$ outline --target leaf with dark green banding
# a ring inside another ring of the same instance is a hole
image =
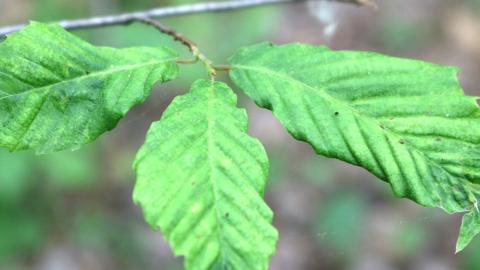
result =
[[[160,121],[154,123],[148,132],[145,143],[137,155],[134,166],[137,174],[137,180],[134,192],[134,200],[142,206],[146,220],[152,226],[160,229],[171,245],[176,255],[185,256],[185,269],[267,269],[269,258],[274,252],[278,235],[272,224],[272,212],[262,199],[268,172],[268,160],[264,149],[259,141],[248,136],[246,111],[236,108],[236,96],[224,83],[200,80],[195,82],[188,94],[176,98],[164,113]]]
[[[75,148],[94,140],[103,133],[114,128],[119,120],[124,116],[133,105],[143,102],[149,95],[155,82],[171,80],[177,76],[178,68],[175,62],[176,54],[166,47],[139,47],[123,49],[117,49],[102,47],[95,47],[67,32],[58,25],[31,23],[28,27],[17,33],[12,34],[0,44],[0,146],[13,151],[25,149],[35,149],[38,153],[42,153]]]
[[[395,195],[409,198],[424,206],[441,208],[448,212],[474,211],[465,217],[459,242],[459,251],[479,230],[479,219],[475,211],[480,192],[480,111],[475,97],[465,96],[457,79],[457,72],[455,68],[436,65],[420,61],[396,58],[370,52],[334,51],[327,48],[298,44],[276,46],[269,44],[261,44],[241,49],[231,58],[232,68],[230,75],[233,81],[260,106],[271,110],[280,121],[295,138],[308,142],[319,154],[340,159],[363,167],[391,185]]]

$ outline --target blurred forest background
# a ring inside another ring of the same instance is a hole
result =
[[[131,196],[134,179],[131,164],[151,122],[159,119],[164,109],[175,95],[184,93],[195,78],[207,77],[200,65],[182,67],[180,79],[157,88],[147,102],[134,108],[115,130],[104,135],[96,142],[76,151],[39,156],[26,152],[12,154],[0,149],[0,269],[13,270],[28,269],[43,270],[158,269],[173,270],[182,268],[182,258],[175,258],[159,232],[153,232],[145,223],[139,208],[133,205]],[[413,269],[418,270],[480,269],[480,239],[476,239],[463,253],[454,256],[455,243],[460,222],[460,214],[448,215],[437,209],[425,209],[407,200],[394,198],[388,186],[362,169],[337,161],[316,156],[308,145],[293,140],[267,110],[258,109],[239,92],[241,105],[248,109],[251,134],[258,137],[265,144],[272,166],[266,198],[275,213],[274,223],[280,232],[277,254],[272,258],[270,270],[334,269],[365,270]],[[219,64],[227,62],[228,57],[239,47],[266,40],[278,43],[301,42],[327,45],[335,49],[370,50],[397,56],[414,58],[461,67],[461,81],[468,95],[480,95],[480,0],[377,0],[379,11],[331,2],[288,5],[212,14],[191,15],[160,20],[198,42],[201,49]],[[190,0],[84,0],[80,1],[54,0],[0,0],[0,26],[32,20],[46,21],[123,12],[186,3]],[[119,47],[167,44],[188,55],[185,49],[147,25],[134,24],[100,29],[75,31],[80,36],[95,44]],[[228,80],[223,73],[219,79]]]

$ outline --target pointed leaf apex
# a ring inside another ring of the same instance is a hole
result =
[[[474,238],[480,231],[480,216],[478,211],[474,208],[468,213],[464,215],[460,229],[459,235],[456,246],[456,254],[462,251]]]

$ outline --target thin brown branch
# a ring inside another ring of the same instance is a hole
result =
[[[150,25],[154,27],[161,32],[170,36],[173,37],[174,40],[179,42],[188,47],[191,52],[194,52],[197,45],[192,41],[183,35],[162,24],[158,21],[146,17],[144,18],[140,17],[135,20]]]
[[[72,20],[64,20],[52,23],[58,23],[64,28],[68,30],[87,28],[92,28],[123,24],[127,24],[140,19],[138,18],[155,18],[175,16],[198,13],[226,11],[242,9],[254,7],[278,4],[297,3],[307,2],[309,0],[236,0],[232,1],[210,2],[190,4],[168,7],[163,7],[142,11],[112,15],[103,16]],[[19,24],[17,25],[6,26],[0,28],[0,36],[6,35],[20,30],[28,24]],[[371,0],[322,0],[325,1],[339,2],[376,7]]]
[[[155,20],[148,18],[137,18],[134,20],[150,25],[154,27],[161,32],[170,36],[173,37],[174,40],[179,42],[186,46],[195,58],[194,62],[199,61],[203,63],[207,71],[212,78],[216,75],[216,71],[211,60],[206,57],[199,49],[195,43],[180,33],[166,26]],[[180,62],[177,61],[177,63],[185,63],[190,64],[192,61],[186,61],[181,60]]]

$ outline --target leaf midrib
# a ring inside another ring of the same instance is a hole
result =
[[[113,73],[129,70],[155,65],[157,65],[171,61],[175,60],[179,57],[174,57],[170,58],[167,58],[157,61],[150,62],[139,64],[122,65],[119,69],[118,66],[114,66],[115,68],[106,69],[101,71],[94,72],[80,76],[72,78],[51,84],[39,87],[32,87],[32,88],[19,93],[4,96],[0,97],[0,101],[4,99],[27,94],[34,92],[45,90],[46,91],[56,86],[86,79],[104,75],[115,74]]]
[[[222,266],[226,263],[224,252],[225,242],[223,230],[220,224],[222,220],[219,211],[217,204],[219,202],[218,197],[219,197],[215,180],[213,180],[213,172],[216,170],[214,162],[212,159],[214,147],[213,136],[214,116],[216,115],[212,111],[215,107],[215,86],[213,80],[209,88],[204,90],[207,91],[207,137],[208,161],[210,170],[210,174],[209,181],[212,187],[212,191],[214,199],[214,204],[216,220],[217,220],[216,227],[218,233],[217,236],[220,248],[219,254]]]
[[[349,105],[349,104],[330,95],[323,89],[314,87],[304,82],[294,78],[284,73],[280,72],[274,71],[270,69],[262,67],[252,66],[233,64],[231,68],[245,69],[267,74],[276,77],[278,77],[286,81],[289,81],[302,86],[310,90],[324,98],[328,101],[339,104],[348,108],[360,119],[365,118],[377,124],[378,127],[381,123],[376,119],[368,115],[363,114],[355,108]],[[425,159],[427,163],[434,167],[438,168],[445,172],[448,176],[463,182],[467,184],[465,188],[470,188],[471,182],[464,178],[456,176],[451,173],[429,157],[414,145],[406,142],[404,147],[408,147],[419,154]],[[396,139],[402,139],[395,132],[387,127],[384,127],[385,132],[387,132]],[[468,209],[462,209],[458,211],[468,211]],[[464,204],[457,201],[459,205]],[[437,206],[443,209],[443,206]]]

